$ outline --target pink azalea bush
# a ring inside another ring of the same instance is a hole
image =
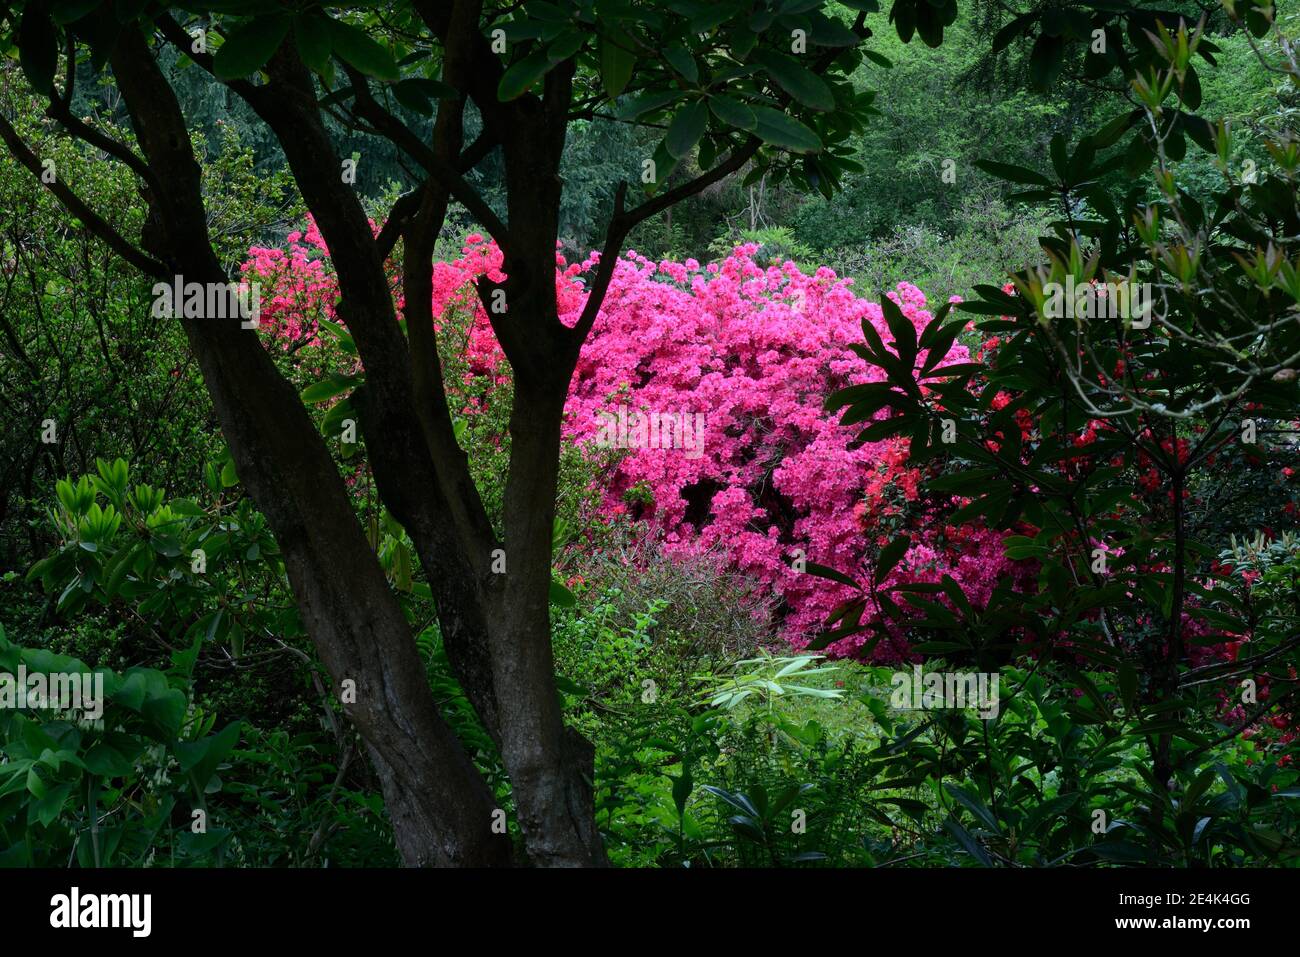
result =
[[[887,343],[893,341],[879,305],[854,295],[849,281],[824,267],[807,276],[791,262],[765,268],[755,263],[756,245],[739,246],[723,263],[653,262],[631,251],[619,259],[601,312],[581,354],[566,410],[565,435],[600,463],[605,513],[646,521],[661,534],[667,551],[684,556],[710,555],[759,581],[783,607],[782,633],[796,647],[807,642],[850,589],[799,570],[809,561],[855,575],[894,534],[907,530],[913,543],[889,581],[934,581],[950,573],[976,603],[984,601],[1000,577],[1026,574],[1002,556],[1001,534],[976,525],[956,528],[929,521],[938,503],[923,500],[920,471],[909,465],[899,439],[858,444],[859,426],[843,426],[822,404],[839,387],[878,380],[881,375],[846,347],[861,340],[861,323],[870,321]],[[312,335],[314,318],[331,318],[333,292],[319,233],[310,228],[305,235],[292,234],[285,250],[253,249],[245,269],[264,285],[263,322],[279,337]],[[459,259],[434,265],[434,315],[470,314],[464,344],[470,376],[502,377],[508,369],[471,284],[482,274],[501,280],[502,253],[493,243],[471,234]],[[699,444],[676,442],[675,447],[608,449],[608,426],[621,412],[625,422],[634,412],[679,417],[704,425]],[[572,326],[585,303],[585,282],[600,260],[595,252],[581,263],[568,263],[557,253],[556,285],[561,321]],[[905,282],[889,295],[919,330],[932,318],[922,291]],[[832,645],[832,654],[853,656],[869,636],[864,633]],[[881,645],[876,654],[893,659],[907,652],[897,639]],[[945,359],[961,363],[969,358],[965,345],[954,344]]]

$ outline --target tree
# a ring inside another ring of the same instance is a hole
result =
[[[239,0],[174,8],[142,1],[27,0],[0,6],[0,32],[50,116],[72,136],[131,170],[149,209],[138,239],[116,231],[0,117],[0,137],[17,160],[46,183],[75,219],[151,279],[225,289],[230,280],[213,248],[188,122],[158,53],[172,46],[242,99],[278,141],[302,197],[328,243],[342,293],[337,309],[356,343],[367,377],[353,397],[382,500],[413,541],[436,598],[442,635],[457,677],[500,751],[510,777],[527,856],[538,865],[598,865],[604,858],[591,811],[591,748],[563,727],[553,675],[547,603],[561,415],[570,375],[599,310],[624,238],[634,226],[741,170],[830,195],[853,164],[846,144],[871,113],[871,97],[847,80],[862,58],[874,2],[628,2],[580,0],[518,4],[413,0],[384,5],[294,6]],[[493,831],[493,798],[461,744],[438,716],[403,615],[352,511],[325,440],[252,331],[201,314],[181,319],[242,480],[277,537],[304,625],[339,688],[356,686],[344,705],[369,747],[404,859],[410,864],[506,864],[512,854],[506,837]],[[505,252],[503,276],[476,284],[516,381],[501,539],[497,540],[476,492],[442,390],[429,296],[434,242],[452,201],[463,205]],[[636,204],[620,186],[584,311],[571,329],[558,321],[553,282],[566,129],[576,120],[628,122],[665,131],[657,148],[627,179],[648,194]],[[324,118],[397,146],[422,172],[423,182],[396,202],[377,235],[370,226]],[[111,138],[70,110],[75,83],[94,80],[107,68],[129,116],[135,143]],[[956,16],[956,0],[895,0],[889,17],[902,37],[937,45]],[[1041,12],[1018,21],[1017,31],[1050,33],[1052,51],[1085,39],[1090,17],[1121,22],[1123,13],[1084,9],[1065,26]],[[496,150],[505,169],[505,209],[494,209],[466,183],[465,174]],[[403,330],[385,268],[399,244]],[[701,172],[668,189],[668,175],[689,156]],[[434,115],[432,136],[421,136],[402,111]],[[466,143],[469,119],[481,122],[481,133]]]
[[[623,239],[636,224],[752,163],[828,189],[845,163],[838,145],[864,121],[869,101],[842,78],[857,65],[864,14],[857,14],[856,32],[810,3],[793,15],[760,10],[750,22],[736,21],[742,5],[530,4],[526,12],[474,2],[440,4],[421,0],[376,13],[231,2],[191,11],[140,3],[27,2],[4,14],[4,36],[17,47],[29,85],[67,132],[131,169],[149,208],[138,239],[118,233],[59,176],[44,180],[70,213],[142,273],[162,283],[230,284],[213,249],[187,122],[158,54],[170,44],[241,98],[276,137],[304,200],[330,246],[340,283],[339,313],[356,341],[367,379],[353,397],[382,498],[410,534],[431,584],[450,661],[509,770],[528,858],[540,865],[592,865],[605,859],[591,812],[591,749],[563,726],[554,682],[548,618],[551,537],[562,407],[578,351],[594,322]],[[369,746],[404,859],[411,864],[507,864],[509,841],[494,829],[494,799],[465,751],[436,711],[410,631],[347,499],[327,445],[253,333],[233,321],[198,316],[181,319],[242,480],[276,534],[303,621],[337,686],[356,685],[344,706]],[[502,541],[494,535],[454,434],[438,365],[429,295],[433,244],[452,200],[461,203],[505,251],[505,276],[477,285],[515,376],[511,461],[505,495]],[[602,264],[579,323],[568,329],[557,318],[553,276],[561,182],[558,169],[569,122],[597,118],[668,124],[659,150],[627,178],[647,185],[647,198],[632,206],[623,187],[606,230]],[[326,127],[326,114],[398,146],[424,172],[424,182],[396,203],[378,235],[372,230]],[[137,142],[113,140],[68,110],[75,85],[107,68],[121,96]],[[504,161],[507,199],[500,213],[469,188],[463,175],[495,149]],[[38,176],[47,168],[8,120],[0,119],[0,134],[17,160]],[[399,241],[405,337],[384,266]],[[672,189],[654,189],[693,150],[702,172]],[[393,104],[433,113],[433,137],[419,136]],[[464,129],[469,112],[481,119],[482,133],[467,145]]]

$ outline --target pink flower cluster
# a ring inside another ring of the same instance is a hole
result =
[[[795,645],[804,644],[851,589],[801,571],[804,561],[826,565],[860,579],[882,544],[901,531],[912,535],[913,545],[891,576],[891,581],[936,581],[950,573],[976,602],[985,600],[999,577],[1019,571],[1002,556],[1001,535],[975,526],[954,529],[929,520],[935,508],[919,500],[920,473],[909,466],[899,440],[857,444],[860,426],[842,426],[823,402],[837,388],[883,378],[846,347],[862,341],[861,323],[870,321],[887,344],[893,341],[879,305],[854,295],[850,283],[824,267],[807,276],[791,262],[764,267],[755,262],[756,245],[739,247],[720,264],[653,262],[631,251],[619,259],[599,316],[579,360],[566,410],[565,435],[606,465],[601,480],[607,513],[647,520],[661,532],[667,550],[681,555],[712,554],[752,577],[782,603],[784,635]],[[503,358],[471,283],[483,273],[500,280],[502,256],[494,244],[472,234],[457,261],[436,263],[432,293],[436,316],[451,310],[475,310],[466,346],[473,375],[502,376]],[[636,412],[703,422],[698,448],[675,443],[642,443],[612,455],[603,448],[608,425],[621,413],[625,419]],[[321,259],[301,259],[292,245],[288,254],[254,249],[256,271],[302,268],[301,285],[277,291],[267,312],[292,329],[300,295],[310,302],[331,280],[317,270]],[[585,262],[568,264],[557,254],[556,290],[562,323],[575,324],[586,299],[585,284],[600,261],[595,252]],[[931,318],[921,291],[906,282],[889,295],[920,331]],[[830,650],[853,656],[868,635],[848,637]],[[966,346],[952,345],[949,362],[968,361]],[[892,658],[906,650],[897,645],[881,649]]]
[[[334,319],[333,308],[338,294],[336,277],[329,264],[327,246],[314,221],[309,220],[305,234],[297,231],[287,234],[286,248],[254,247],[249,250],[249,259],[241,266],[245,277],[259,280],[264,290],[259,323],[276,337],[283,340],[286,348],[305,336],[315,343],[319,318]]]

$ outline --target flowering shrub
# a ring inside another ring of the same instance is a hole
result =
[[[882,374],[849,350],[865,321],[889,338],[880,306],[854,294],[849,283],[824,267],[807,276],[791,262],[763,267],[755,261],[758,245],[739,246],[722,263],[653,262],[631,251],[617,263],[603,309],[580,356],[566,412],[565,435],[600,465],[604,513],[647,521],[661,533],[665,550],[680,557],[710,556],[759,582],[782,607],[784,635],[797,646],[807,642],[850,589],[802,571],[807,561],[851,572],[902,529],[910,529],[914,544],[891,574],[897,580],[936,582],[951,574],[976,602],[1015,565],[1002,556],[1001,535],[976,524],[957,528],[927,523],[934,507],[918,491],[922,473],[908,464],[900,439],[859,442],[859,426],[843,425],[823,408],[826,395],[835,388],[881,380]],[[462,316],[460,344],[466,360],[448,389],[462,399],[452,405],[465,417],[476,415],[474,379],[500,382],[507,368],[471,282],[484,273],[500,281],[502,255],[495,245],[471,234],[459,260],[435,264],[432,300],[443,325]],[[248,266],[270,290],[263,321],[280,336],[312,335],[312,311],[333,300],[319,233],[309,228],[304,236],[291,235],[287,250],[253,249]],[[595,252],[582,263],[567,263],[557,254],[556,285],[561,321],[572,326],[586,301],[583,280],[600,261]],[[890,296],[919,329],[931,320],[922,291],[904,282]],[[644,428],[651,414],[664,422],[699,423],[698,436]],[[867,638],[862,633],[832,645],[833,654],[853,655]],[[968,360],[967,348],[957,343],[943,357],[950,363]],[[887,656],[901,655],[906,647],[898,641],[880,646]],[[620,441],[609,441],[617,422]]]

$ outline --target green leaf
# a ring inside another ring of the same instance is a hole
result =
[[[255,19],[238,28],[227,38],[213,58],[213,70],[219,78],[228,80],[244,78],[262,68],[281,45],[289,29],[290,22],[286,17],[274,16]]]
[[[802,123],[777,110],[768,107],[756,106],[752,108],[757,121],[756,134],[767,144],[799,153],[816,153],[823,149],[822,143],[814,131]]]
[[[679,44],[672,44],[664,50],[664,56],[675,71],[692,84],[698,82],[698,69],[695,59],[688,50]]]
[[[75,22],[81,19],[100,4],[94,0],[60,0],[54,4],[53,13],[53,21],[60,25],[64,25]]]
[[[974,162],[976,167],[997,177],[1015,183],[1047,187],[1051,188],[1052,182],[1047,177],[1028,169],[1014,165],[985,160],[978,160]]]
[[[336,20],[329,20],[330,41],[334,52],[361,73],[385,81],[397,81],[400,77],[399,68],[389,51],[359,28]]]
[[[996,819],[988,808],[975,796],[968,791],[945,781],[944,788],[953,798],[965,807],[987,828],[995,834],[1000,834],[1000,828]]]
[[[615,116],[622,120],[633,120],[658,110],[676,101],[679,95],[676,90],[661,90],[642,93],[626,97],[618,106],[615,111]]]
[[[413,82],[408,80],[399,82],[391,87],[391,91],[394,97],[401,105],[407,109],[425,116],[431,116],[433,112],[433,106],[429,99]]]
[[[560,607],[574,607],[577,603],[577,598],[567,587],[556,580],[552,579],[549,586],[549,600],[550,604]]]
[[[831,111],[835,109],[834,95],[828,84],[820,77],[788,56],[767,49],[754,52],[753,59],[765,68],[775,84],[801,104],[820,111]]]
[[[362,377],[331,373],[325,379],[305,388],[299,397],[306,403],[315,403],[324,401],[351,389],[360,383]]]
[[[600,35],[599,42],[600,72],[602,84],[607,95],[612,99],[620,95],[631,79],[636,57],[632,51],[634,46],[630,38],[620,30],[615,29]]]
[[[665,147],[670,156],[676,159],[681,159],[688,155],[704,134],[708,119],[708,109],[703,101],[697,101],[683,107],[677,112],[669,126],[665,139]]]
[[[331,36],[331,27],[327,17],[307,15],[294,18],[293,27],[296,46],[303,61],[308,68],[318,73],[323,72],[328,64],[333,47]]]
[[[127,756],[106,742],[101,741],[91,747],[83,759],[87,769],[93,774],[107,778],[125,777],[134,770],[134,758]]]
[[[39,95],[51,96],[53,89],[53,82],[58,60],[58,39],[52,22],[44,6],[38,2],[26,5],[15,37],[19,51],[20,65],[31,86]]]
[[[884,580],[896,566],[911,545],[910,538],[906,535],[900,535],[891,540],[881,551],[875,567],[875,579],[878,583]]]
[[[855,46],[861,41],[860,37],[840,21],[814,12],[811,16],[811,28],[809,36],[814,44],[827,47],[850,47]]]
[[[557,64],[569,59],[579,52],[585,43],[587,38],[586,34],[577,30],[571,30],[563,33],[548,47],[547,52],[548,61],[553,65]]]
[[[753,110],[747,105],[736,98],[724,95],[711,95],[708,104],[712,112],[727,125],[753,133],[757,126],[757,121]]]
[[[500,101],[511,101],[521,96],[545,75],[552,66],[551,61],[544,50],[536,49],[509,67],[502,76],[498,86],[498,97]]]
[[[805,570],[808,574],[854,588],[859,591],[862,587],[850,577],[832,568],[815,563],[809,562],[805,564]]]
[[[965,828],[953,818],[950,817],[944,821],[944,828],[957,839],[959,843],[969,854],[986,867],[991,867],[993,862],[987,852]]]
[[[901,309],[888,295],[882,294],[880,298],[880,305],[890,331],[894,338],[894,348],[905,371],[910,377],[915,364],[917,353],[917,338],[915,326],[903,313]]]
[[[1040,90],[1047,90],[1059,75],[1064,64],[1064,40],[1060,37],[1051,37],[1043,33],[1036,40],[1030,54],[1029,66],[1031,79],[1035,87]]]
[[[240,722],[233,722],[218,733],[194,742],[179,742],[175,747],[177,759],[182,771],[188,772],[198,795],[202,795],[220,763],[226,758],[238,742],[240,727]]]

